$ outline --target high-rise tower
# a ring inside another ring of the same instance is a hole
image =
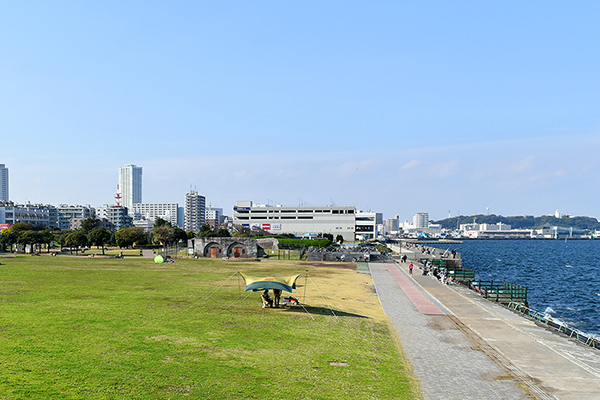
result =
[[[121,205],[128,208],[132,212],[134,203],[142,203],[142,167],[138,167],[132,164],[129,164],[119,168],[119,191],[121,195]]]
[[[5,164],[0,164],[0,201],[4,200],[5,201],[9,201],[9,172],[8,168],[5,167]]]
[[[198,192],[194,190],[189,190],[191,191],[185,195],[185,207],[184,228],[185,232],[190,231],[197,233],[205,222],[205,197],[198,194]]]

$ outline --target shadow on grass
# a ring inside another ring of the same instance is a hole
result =
[[[339,317],[346,317],[365,318],[369,318],[365,316],[358,314],[335,310],[325,307],[319,307],[304,305],[304,309],[301,305],[294,306],[281,308],[282,312],[301,313],[308,313],[314,315],[333,315],[333,313]]]

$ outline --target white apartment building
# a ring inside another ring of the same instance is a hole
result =
[[[412,222],[405,220],[403,224],[399,224],[403,231],[403,234],[410,236],[416,237],[421,234],[426,234],[432,236],[437,236],[441,234],[441,225],[437,224],[431,224],[429,221],[429,216],[427,212],[419,212],[413,216]]]
[[[399,217],[397,214],[394,218],[386,219],[383,220],[384,229],[383,230],[383,234],[386,235],[394,234],[399,233],[401,229]]]
[[[309,233],[327,233],[336,237],[341,234],[345,241],[355,241],[356,218],[356,206],[327,206],[313,207],[307,206],[295,207],[273,206],[262,204],[254,204],[250,201],[237,201],[233,209],[233,225],[240,225],[252,228],[259,228],[275,234],[282,233],[289,233],[299,236]]]
[[[187,232],[191,231],[197,233],[205,222],[205,197],[199,194],[196,190],[192,190],[185,195],[185,206],[184,229]]]
[[[0,164],[0,201],[8,201],[10,200],[9,195],[9,172],[8,168],[6,168],[5,164]]]
[[[215,228],[216,226],[221,225],[224,221],[223,209],[221,208],[213,208],[210,204],[209,206],[206,210],[205,215],[205,224],[206,222],[211,228]]]
[[[129,164],[119,168],[119,185],[118,190],[121,197],[121,205],[129,209],[130,216],[132,215],[133,205],[137,203],[142,203],[142,167],[138,167],[132,164]]]
[[[134,203],[132,207],[133,212],[129,214],[133,216],[134,220],[146,219],[154,221],[159,218],[169,222],[174,226],[181,227],[180,209],[177,203]]]
[[[413,218],[413,222],[414,228],[418,230],[421,229],[427,229],[429,226],[429,220],[428,213],[426,212],[418,212]]]

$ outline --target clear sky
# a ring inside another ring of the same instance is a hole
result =
[[[556,211],[599,217],[600,184],[600,3],[591,1],[467,1],[302,1],[99,1],[3,2],[0,8],[0,161],[10,169],[10,198],[17,202],[88,204],[95,206],[113,202],[120,166],[131,163],[143,167],[143,202],[182,202],[191,185],[228,215],[236,199],[287,205],[351,205],[410,220],[416,212],[429,212],[431,219],[490,212],[505,215],[540,215]]]

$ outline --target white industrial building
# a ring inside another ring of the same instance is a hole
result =
[[[371,212],[366,213],[358,212],[354,206],[302,206],[296,207],[274,206],[263,204],[254,204],[250,201],[238,201],[233,209],[233,224],[268,231],[274,234],[283,233],[289,233],[299,236],[310,234],[328,233],[335,237],[341,234],[345,241],[353,241],[357,239],[369,239],[377,236],[377,225],[382,224],[382,214]]]
[[[495,224],[490,224],[484,223],[480,224],[476,223],[462,224],[460,226],[460,230],[463,236],[474,239],[479,238],[494,238],[507,239],[532,238],[532,230],[528,229],[511,229],[511,225],[499,222]]]

